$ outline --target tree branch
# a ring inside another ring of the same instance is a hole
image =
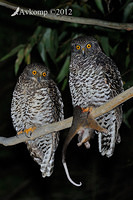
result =
[[[82,24],[98,26],[109,28],[115,29],[119,29],[120,31],[120,29],[129,30],[127,31],[133,30],[133,23],[122,23],[110,22],[102,20],[97,19],[93,19],[78,17],[76,17],[61,15],[58,16],[54,14],[41,15],[36,13],[36,15],[35,16],[51,20],[55,20],[67,22],[72,23]],[[20,8],[24,10],[22,11],[27,11],[30,9],[28,8],[29,9],[22,7],[21,7],[18,5],[13,4],[8,2],[4,0],[0,0],[0,5],[10,9],[15,10],[19,7]]]
[[[4,145],[5,146],[9,146],[18,144],[22,142],[24,142],[28,140],[32,140],[40,136],[42,136],[55,131],[58,131],[71,127],[73,116],[62,121],[56,122],[51,124],[45,125],[41,127],[36,129],[32,134],[31,137],[28,137],[24,135],[26,134],[21,134],[18,136],[16,136],[8,138],[4,137],[0,137],[0,144]],[[101,106],[96,108],[92,110],[91,115],[95,118],[96,118],[108,112],[129,99],[133,97],[133,87],[132,87],[128,89],[114,98],[109,101]]]

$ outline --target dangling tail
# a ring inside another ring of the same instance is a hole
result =
[[[62,152],[62,163],[67,177],[70,182],[71,183],[75,186],[79,186],[78,187],[82,185],[81,181],[79,184],[78,184],[73,181],[70,176],[69,173],[66,162],[65,158],[66,154],[66,150],[69,143],[74,136],[70,138],[67,138],[67,139],[64,144]]]

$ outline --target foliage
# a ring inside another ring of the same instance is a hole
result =
[[[69,65],[67,56],[70,55],[70,45],[71,39],[79,34],[86,34],[87,32],[88,26],[83,25],[83,30],[81,30],[81,25],[71,24],[66,23],[62,24],[62,28],[59,29],[60,24],[56,21],[54,21],[58,28],[46,27],[41,25],[37,25],[33,34],[25,44],[20,44],[16,47],[15,47],[8,53],[1,58],[0,61],[3,61],[17,53],[17,56],[14,67],[15,67],[15,73],[17,74],[19,67],[23,61],[27,64],[31,63],[32,60],[31,55],[32,51],[36,48],[41,57],[40,61],[45,63],[47,66],[51,66],[51,60],[55,66],[58,73],[57,80],[58,82],[62,82],[64,84],[63,80],[64,80],[68,73],[68,67]],[[107,29],[105,29],[103,34],[103,28],[97,27],[91,27],[94,36],[98,38],[100,42],[103,49],[108,56],[114,56],[117,52],[120,46],[125,45],[126,52],[126,55],[124,55],[124,60],[125,60],[120,70],[126,72],[122,68],[126,67],[127,69],[130,68],[131,62],[132,62],[131,57],[130,49],[132,45],[132,40],[131,35],[127,39],[126,44],[123,44],[126,42],[121,38],[125,35],[129,34],[125,31],[121,31],[119,32]],[[88,6],[88,2],[84,1],[77,3],[76,1],[64,2],[63,5],[58,4],[56,8],[61,7],[64,9],[72,8],[74,15],[78,16],[82,16],[89,17],[95,13],[100,13],[101,18],[105,18],[108,14],[111,17],[115,12],[115,7],[113,7],[114,11],[112,11],[108,2],[100,0],[96,0]],[[122,4],[122,9],[121,7],[118,11],[116,7],[117,12],[123,12],[121,22],[126,22],[126,20],[132,20],[132,15],[130,15],[133,10],[133,3],[129,1]],[[77,34],[71,32],[73,31],[66,31],[72,26],[77,28],[73,29],[74,32],[80,32]],[[47,6],[45,7],[49,7],[49,3],[47,1],[43,4]],[[126,88],[131,85],[124,80],[126,84]],[[133,75],[132,68],[131,70]],[[108,7],[108,13],[107,9]]]

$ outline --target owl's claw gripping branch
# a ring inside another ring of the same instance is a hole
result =
[[[30,127],[30,128],[22,130],[18,132],[17,131],[17,135],[19,135],[23,133],[26,133],[27,136],[28,134],[33,132],[36,128],[37,127]]]
[[[67,145],[68,146],[70,142],[76,134],[79,134],[79,141],[78,146],[80,146],[84,143],[86,147],[86,148],[90,148],[90,144],[89,141],[93,135],[95,129],[96,130],[102,132],[106,134],[108,132],[106,128],[101,127],[93,117],[91,114],[91,112],[93,109],[93,107],[91,107],[85,108],[85,109],[78,106],[77,105],[74,109],[73,116],[73,120],[72,125],[70,129],[67,137],[64,144],[62,152],[62,162],[68,179],[73,185],[77,186],[81,186],[82,184],[81,182],[78,184],[73,181],[70,177],[67,166],[65,158],[66,156]]]

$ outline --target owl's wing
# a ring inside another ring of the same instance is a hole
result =
[[[123,84],[120,73],[116,65],[113,61],[112,59],[111,59],[103,53],[101,52],[97,59],[97,63],[98,67],[101,66],[102,66],[102,68],[104,72],[105,79],[105,83],[108,84],[111,90],[112,94],[112,98],[119,94],[119,93],[123,92]]]
[[[115,147],[115,143],[118,142],[120,142],[120,136],[118,132],[120,126],[122,121],[122,109],[120,105],[119,107],[118,107],[107,113],[97,119],[101,126],[107,129],[108,129],[108,134],[106,135],[102,133],[98,132],[99,151],[102,155],[106,155],[108,157],[112,156]],[[110,99],[116,96],[123,91],[123,85],[120,73],[118,70],[118,69],[114,62],[108,57],[104,54],[102,52],[97,61],[97,63],[98,67],[102,67],[102,68],[104,75],[105,84],[107,84],[109,89],[109,99]]]
[[[50,80],[49,83],[49,88],[50,92],[49,93],[51,100],[53,103],[55,107],[53,111],[54,112],[55,120],[58,121],[63,120],[64,118],[64,114],[63,107],[64,107],[62,99],[61,94],[57,86],[53,80]]]

